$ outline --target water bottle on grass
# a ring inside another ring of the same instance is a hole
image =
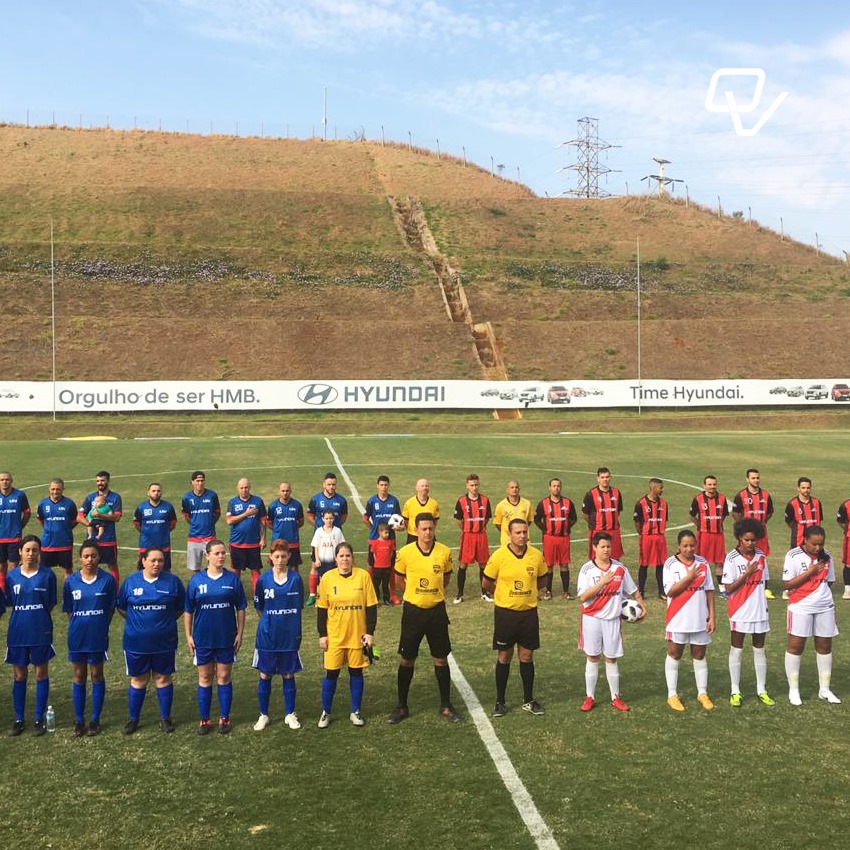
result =
[[[46,728],[48,732],[54,732],[56,727],[55,718],[55,713],[54,709],[52,705],[48,705],[47,710],[45,717]]]

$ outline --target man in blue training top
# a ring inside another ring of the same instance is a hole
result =
[[[133,525],[139,532],[139,569],[149,549],[158,549],[164,553],[164,570],[170,572],[172,567],[171,554],[171,533],[177,522],[176,512],[172,504],[162,498],[162,486],[155,481],[148,487],[148,500],[139,504],[135,511]]]
[[[312,497],[308,504],[308,518],[318,530],[323,524],[322,514],[327,510],[331,510],[334,514],[334,525],[340,529],[348,517],[348,506],[346,498],[337,492],[337,478],[333,472],[327,472],[323,480],[323,489]]]

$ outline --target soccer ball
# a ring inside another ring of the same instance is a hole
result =
[[[404,519],[401,515],[397,514],[392,514],[388,520],[388,524],[391,529],[395,531],[400,531],[406,527],[406,523]]]
[[[622,604],[622,619],[630,623],[638,621],[642,616],[642,612],[640,607],[636,601],[632,599],[625,599]]]

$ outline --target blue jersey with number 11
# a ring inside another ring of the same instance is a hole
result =
[[[208,571],[204,570],[192,576],[188,585],[184,608],[185,612],[193,615],[192,626],[192,636],[196,646],[203,649],[220,649],[233,647],[237,630],[236,611],[246,609],[247,601],[239,575],[226,571],[216,578],[209,576]]]

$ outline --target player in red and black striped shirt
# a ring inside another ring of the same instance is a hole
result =
[[[704,479],[704,490],[692,500],[689,514],[694,520],[697,530],[697,554],[704,558],[713,567],[716,579],[721,578],[726,552],[723,524],[730,511],[729,503],[724,494],[718,492],[718,483],[715,475],[707,475]]]
[[[844,591],[842,599],[846,600],[850,600],[850,498],[840,505],[837,512],[836,521],[843,530],[844,534],[843,543],[843,556],[842,554]]]
[[[460,497],[456,504],[453,515],[461,531],[457,588],[454,604],[463,602],[467,566],[477,562],[479,566],[480,584],[484,577],[484,569],[490,556],[486,527],[492,516],[489,498],[479,492],[480,480],[478,474],[472,473],[466,479],[466,494]],[[486,593],[482,588],[482,599]]]
[[[815,525],[823,526],[823,512],[821,500],[811,495],[812,483],[810,478],[802,476],[797,480],[797,495],[788,502],[785,509],[785,521],[791,531],[790,548],[795,548],[801,546],[803,542],[804,532],[807,527]]]
[[[546,589],[543,594],[543,599],[551,599],[553,577],[555,569],[559,570],[563,588],[562,595],[564,599],[572,599],[569,591],[571,551],[570,533],[577,520],[577,513],[574,504],[569,498],[562,496],[562,481],[553,477],[549,482],[549,495],[538,503],[535,512],[534,523],[542,532],[542,546],[544,556],[548,569]]]
[[[668,556],[666,537],[666,530],[668,515],[668,504],[662,497],[664,485],[660,478],[651,478],[649,482],[649,492],[638,500],[634,507],[633,518],[639,541],[639,572],[638,585],[641,597],[645,597],[645,588],[649,567],[655,568],[659,599],[666,600],[663,585],[663,566]]]
[[[591,541],[596,531],[604,531],[611,535],[611,557],[615,559],[623,558],[623,552],[619,515],[623,508],[622,496],[618,488],[611,486],[611,472],[606,466],[597,469],[597,485],[585,494],[581,512],[588,525],[589,532],[588,551],[590,560],[593,556],[593,546]]]

